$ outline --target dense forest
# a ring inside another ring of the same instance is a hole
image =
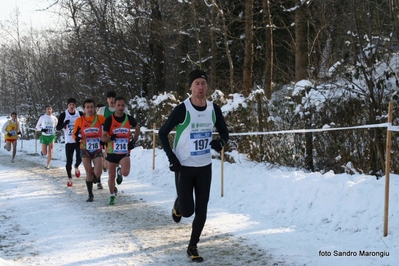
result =
[[[7,114],[14,111],[27,116],[31,127],[44,111],[44,105],[51,104],[58,113],[66,108],[66,99],[73,96],[83,102],[87,97],[104,104],[106,91],[113,90],[131,101],[129,107],[142,126],[151,128],[154,123],[159,127],[175,104],[186,98],[188,94],[187,76],[190,71],[196,68],[206,71],[209,77],[209,98],[222,106],[238,99],[242,101],[234,110],[224,113],[231,132],[262,132],[302,128],[343,127],[358,125],[386,123],[389,101],[395,101],[398,90],[399,0],[258,0],[238,1],[202,0],[198,1],[174,0],[49,0],[48,9],[57,13],[62,26],[40,30],[21,31],[17,11],[12,20],[2,21],[0,33],[0,81],[1,101],[0,112]],[[255,135],[231,138],[227,151],[234,149],[246,154],[252,160],[270,162],[277,166],[302,167],[310,171],[360,171],[380,176],[384,171],[386,128],[366,129],[297,134]],[[297,87],[302,80],[309,81],[307,86]],[[399,150],[394,140],[393,153]],[[350,162],[352,169],[343,166]],[[395,104],[394,113],[399,113]]]

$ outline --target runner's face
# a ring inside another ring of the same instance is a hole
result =
[[[87,117],[88,116],[93,116],[95,112],[95,110],[94,103],[86,103],[85,106],[84,111]]]
[[[52,108],[51,107],[47,107],[46,109],[46,113],[47,115],[51,115],[52,113]]]
[[[16,115],[14,114],[11,115],[12,120],[16,120]]]
[[[200,99],[205,99],[206,97],[207,92],[208,88],[208,85],[206,80],[202,78],[196,78],[191,85],[190,89],[192,93],[192,97],[194,97]]]
[[[115,103],[115,97],[109,97],[108,96],[107,101],[109,107],[114,107]]]
[[[124,100],[118,100],[117,102],[116,100],[115,106],[116,110],[115,108],[115,113],[119,116],[121,116],[124,112],[126,106]]]
[[[68,111],[70,112],[74,112],[76,107],[76,104],[71,102],[71,103],[68,104]]]

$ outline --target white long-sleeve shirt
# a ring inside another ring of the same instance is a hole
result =
[[[46,114],[45,114],[41,116],[38,121],[36,127],[37,130],[40,131],[43,129],[47,129],[47,132],[42,132],[42,134],[47,136],[54,135],[56,131],[56,126],[58,122],[58,119],[53,115],[50,116]]]

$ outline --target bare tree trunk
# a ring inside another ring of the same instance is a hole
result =
[[[297,0],[297,4],[299,7],[295,13],[295,78],[296,82],[297,82],[303,79],[307,79],[308,49],[307,35],[308,31],[306,16],[306,3],[301,6],[301,1]],[[314,170],[313,159],[313,140],[312,138],[313,134],[309,132],[310,133],[305,133],[306,150],[305,153],[305,164],[307,169],[312,171]],[[311,118],[312,114],[308,111],[305,117],[305,128],[310,128],[311,124]]]
[[[295,15],[295,78],[296,82],[297,82],[303,79],[307,79],[307,68],[308,58],[307,51],[308,53],[307,30],[307,23],[305,15],[305,10],[306,6],[304,5],[296,10]],[[300,5],[300,3],[297,4]]]
[[[231,53],[230,54],[229,43],[228,28],[226,24],[226,21],[223,10],[220,9],[215,2],[215,0],[212,0],[212,3],[215,9],[219,15],[221,20],[222,28],[223,42],[225,50],[225,53],[228,61],[229,69],[229,84],[230,92],[233,93],[235,92],[234,73],[234,65]]]
[[[209,75],[209,79],[210,81],[209,86],[213,91],[215,87],[216,89],[216,72],[217,66],[216,62],[217,58],[217,53],[216,36],[215,29],[211,29],[211,54],[212,58],[211,63],[211,67]],[[217,9],[215,5],[212,5],[211,21],[212,25],[216,25],[216,21]]]
[[[150,26],[150,41],[149,46],[150,50],[151,62],[152,69],[154,72],[153,86],[152,87],[153,89],[149,96],[151,97],[159,93],[163,92],[165,87],[164,69],[164,62],[165,60],[164,55],[164,51],[162,35],[163,30],[162,15],[160,11],[159,4],[156,2],[152,8],[151,17],[152,18]]]
[[[200,46],[201,40],[199,34],[199,30],[197,24],[197,16],[198,18],[197,12],[195,6],[196,1],[192,1],[191,3],[191,7],[193,12],[193,17],[192,15],[195,33],[197,49],[198,59],[198,68],[201,69],[202,69],[202,57],[201,44]]]
[[[185,98],[188,91],[188,87],[187,80],[189,72],[193,69],[189,69],[189,63],[187,59],[188,53],[188,49],[189,37],[185,34],[179,34],[178,47],[180,62],[178,66],[179,71],[178,80],[178,85],[176,89],[178,95],[180,99]],[[185,25],[189,24],[190,15],[187,13],[191,13],[188,11],[190,8],[188,2],[184,2],[179,6],[181,6],[179,10],[181,15],[181,25]]]
[[[248,97],[252,90],[253,62],[254,51],[253,46],[253,38],[254,34],[253,29],[253,0],[246,0],[245,3],[245,53],[243,69],[243,96]]]
[[[271,99],[272,94],[273,64],[273,56],[274,58],[273,49],[273,23],[270,11],[270,1],[268,0],[263,0],[263,7],[265,14],[265,18],[264,16],[266,28],[266,42],[267,40],[265,47],[265,62],[266,60],[265,69],[265,78],[264,85],[265,95],[267,99]]]

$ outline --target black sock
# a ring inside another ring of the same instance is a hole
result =
[[[93,188],[93,182],[91,181],[87,181],[86,179],[86,184],[89,195],[89,196],[93,196],[93,190],[92,192]]]

